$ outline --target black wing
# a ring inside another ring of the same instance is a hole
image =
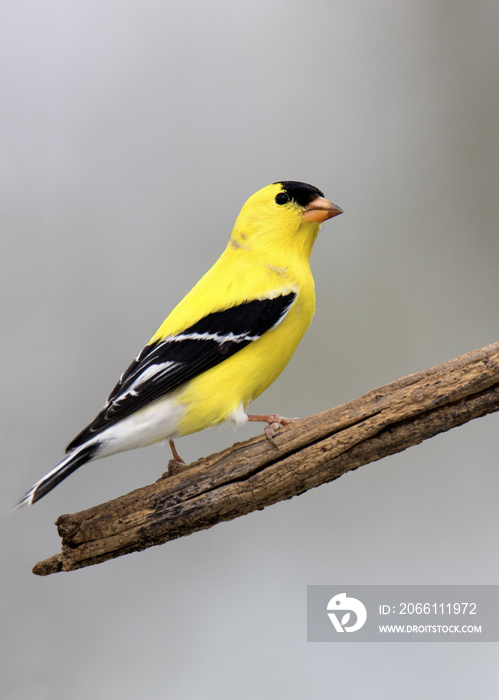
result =
[[[146,346],[123,374],[110,395],[106,404],[91,424],[84,429],[67,447],[67,452],[71,451],[107,428],[218,364],[260,337],[279,323],[287,313],[296,297],[296,293],[292,292],[272,299],[254,300],[210,314],[175,336],[170,336],[161,341],[157,341]]]

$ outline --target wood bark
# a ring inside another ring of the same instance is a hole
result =
[[[279,430],[275,438],[277,449],[263,436],[254,438],[197,461],[186,470],[172,477],[167,477],[116,499],[71,515],[61,515],[56,523],[62,542],[62,552],[36,564],[32,572],[38,575],[74,570],[169,541],[232,519],[300,494],[321,484],[330,482],[346,472],[405,449],[437,434],[499,409],[499,342],[421,372],[404,377],[347,403],[295,422]]]

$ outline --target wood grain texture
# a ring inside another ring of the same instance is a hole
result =
[[[61,515],[56,523],[62,542],[62,552],[36,564],[33,571],[37,576],[78,569],[181,537],[303,493],[309,489],[334,480],[346,472],[405,449],[432,436],[499,409],[499,342],[424,371],[404,377],[345,404],[295,422],[279,430],[276,436],[277,450],[263,436],[251,439],[193,463],[187,470],[108,502],[71,515]]]

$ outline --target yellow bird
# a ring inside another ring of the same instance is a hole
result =
[[[290,420],[277,415],[246,415],[246,407],[268,387],[284,369],[312,320],[315,308],[314,283],[309,264],[310,254],[322,222],[341,213],[341,209],[326,199],[321,191],[307,183],[283,181],[264,187],[246,201],[237,219],[226,249],[214,265],[174,309],[122,376],[99,414],[67,447],[67,457],[30,489],[17,505],[33,504],[86,462],[169,439],[175,463],[182,462],[175,448],[173,439],[228,421],[240,424],[252,420],[267,422],[266,435],[272,443],[274,429]]]

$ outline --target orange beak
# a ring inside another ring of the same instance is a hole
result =
[[[310,222],[321,223],[328,219],[343,213],[342,209],[328,200],[322,197],[317,197],[309,203],[306,207],[302,217],[304,222]]]

